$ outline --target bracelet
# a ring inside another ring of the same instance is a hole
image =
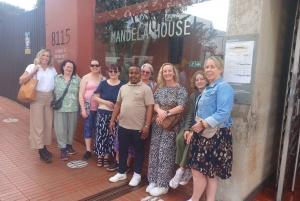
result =
[[[149,129],[149,128],[146,124],[145,127]]]

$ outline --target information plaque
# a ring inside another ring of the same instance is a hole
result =
[[[252,35],[247,35],[227,36],[225,51],[224,62],[224,73],[223,75],[224,81],[228,82],[231,85],[235,92],[234,103],[241,104],[252,104],[252,100],[254,80],[255,69],[256,63],[257,50],[258,40],[258,34],[250,34]]]

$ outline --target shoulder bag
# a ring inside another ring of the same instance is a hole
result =
[[[35,101],[36,97],[36,87],[38,83],[38,79],[36,78],[32,78],[34,79],[31,79],[26,83],[21,86],[19,91],[18,94],[17,99],[22,102],[26,103],[30,103],[34,101]],[[35,72],[35,75],[33,76],[37,77]]]
[[[179,122],[181,118],[182,113],[177,113],[179,114],[174,114],[166,117],[163,121],[161,125],[160,125],[164,130],[171,131],[174,126],[179,123]],[[164,104],[161,109],[164,110],[170,110],[178,106],[179,105],[171,104],[167,104],[168,100],[173,96],[178,89],[178,86],[169,96],[166,100]],[[152,120],[156,120],[156,119],[158,116],[157,112],[153,117]]]
[[[63,95],[58,99],[57,100],[53,100],[51,103],[51,107],[52,106],[54,110],[57,110],[61,108],[62,106],[63,100],[65,96],[68,91],[68,89],[72,79],[72,75],[70,79],[71,80],[69,80],[65,90],[64,91]]]
[[[204,129],[198,134],[200,134],[204,137],[208,139],[209,139],[215,135],[220,128],[224,123],[222,123],[213,128],[211,127]],[[203,121],[203,119],[199,117],[198,117],[197,113],[198,107],[198,102],[200,99],[199,97],[197,101],[196,100],[195,111],[195,122]],[[205,94],[206,90],[207,89],[205,89],[202,94],[203,95]]]
[[[93,92],[91,96],[88,100],[84,100],[84,106],[86,111],[89,116],[90,114],[90,106],[92,98],[94,94]],[[99,85],[103,80],[103,75],[100,80]],[[82,112],[81,110],[80,112]]]

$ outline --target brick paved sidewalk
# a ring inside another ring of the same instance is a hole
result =
[[[104,168],[98,168],[96,165],[96,155],[87,161],[88,165],[84,168],[74,169],[67,167],[68,162],[76,160],[81,160],[86,148],[78,143],[74,142],[73,146],[76,151],[76,155],[69,155],[69,161],[60,161],[60,151],[54,138],[52,144],[48,149],[53,155],[51,163],[47,164],[41,161],[37,150],[30,149],[29,142],[29,110],[15,102],[0,96],[0,201],[10,200],[78,200],[95,194],[119,185],[123,183],[129,182],[133,171],[128,175],[128,179],[121,182],[111,183],[107,180],[117,172],[109,172]],[[166,200],[179,201],[186,200],[190,197],[184,193],[182,196],[180,191],[170,190],[168,194],[157,198],[152,198],[145,192],[146,186],[120,197],[115,200]]]

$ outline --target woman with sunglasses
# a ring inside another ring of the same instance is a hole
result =
[[[115,152],[113,147],[114,143],[114,137],[116,134],[116,130],[114,130],[114,135],[110,134],[109,126],[112,113],[114,106],[116,102],[119,90],[125,83],[119,80],[119,76],[121,71],[121,67],[117,64],[111,64],[108,68],[109,79],[102,81],[94,92],[94,100],[99,104],[97,114],[95,129],[95,140],[94,153],[98,155],[97,164],[98,167],[109,167],[108,159],[109,155],[115,156]]]
[[[84,135],[86,147],[86,152],[83,157],[83,160],[88,160],[91,156],[91,143],[92,131],[94,127],[98,105],[98,104],[93,98],[93,96],[94,92],[101,81],[106,79],[101,73],[101,66],[99,61],[94,59],[92,59],[90,63],[90,73],[87,74],[83,76],[81,82],[80,81],[79,100],[81,110],[81,114],[84,120]]]
[[[154,71],[152,65],[148,63],[146,63],[142,65],[141,70],[141,80],[152,89],[153,93],[153,95],[156,90],[158,86],[156,82],[152,81],[154,78]]]

